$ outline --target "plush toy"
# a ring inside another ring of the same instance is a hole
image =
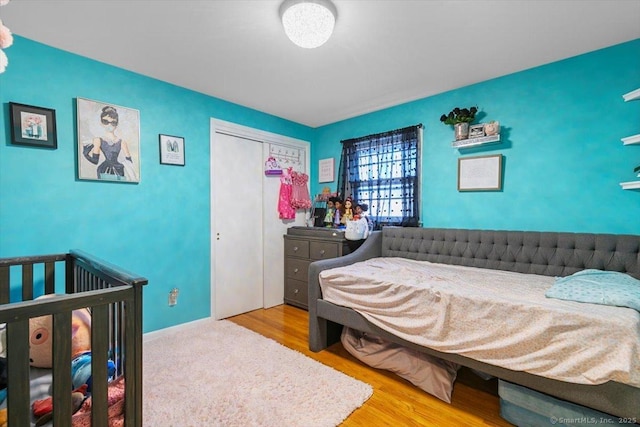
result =
[[[52,348],[53,321],[52,316],[48,315],[30,319],[29,324],[30,347],[29,351],[30,359],[30,365],[34,367],[45,368],[52,368],[52,361],[53,357]],[[83,353],[87,352],[91,350],[91,315],[88,309],[79,309],[72,312],[72,328],[71,333],[72,337],[71,350],[71,355],[72,359]],[[44,295],[39,298],[51,297],[54,295]]]

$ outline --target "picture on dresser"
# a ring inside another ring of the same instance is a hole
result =
[[[138,110],[120,106],[110,103],[95,101],[81,98],[77,98],[78,166],[78,179],[130,183],[140,183],[140,115]]]

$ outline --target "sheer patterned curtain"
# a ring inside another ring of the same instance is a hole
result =
[[[351,197],[358,204],[366,204],[368,208],[367,215],[373,221],[375,229],[380,229],[384,225],[419,226],[419,183],[420,145],[422,124],[401,129],[342,141],[343,148],[339,167],[338,190],[341,198]]]

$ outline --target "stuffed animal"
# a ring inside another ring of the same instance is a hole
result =
[[[30,319],[29,324],[30,347],[29,351],[30,359],[30,365],[34,367],[45,368],[52,368],[53,352],[52,354],[53,323],[52,316],[48,315]],[[72,359],[83,353],[87,352],[91,350],[91,315],[88,309],[82,309],[74,310],[72,314],[72,326],[71,333],[72,337],[71,350],[71,355]],[[54,295],[44,295],[37,299],[54,296]]]

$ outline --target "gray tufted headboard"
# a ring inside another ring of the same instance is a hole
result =
[[[442,263],[494,269],[551,276],[566,276],[584,269],[597,269],[624,272],[640,279],[640,235],[596,234],[557,232],[506,231],[456,229],[384,227],[382,231],[382,257],[400,257]]]

